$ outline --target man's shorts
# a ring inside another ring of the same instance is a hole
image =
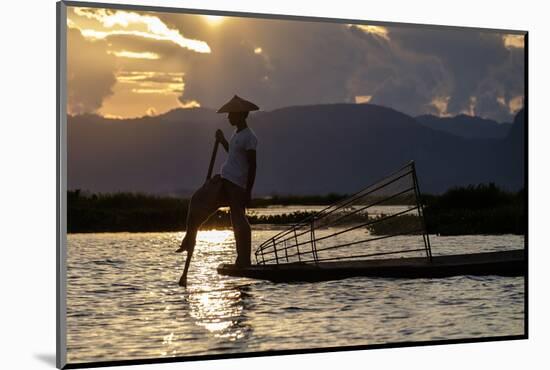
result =
[[[223,178],[218,174],[205,182],[195,193],[192,198],[194,202],[202,203],[211,206],[208,208],[217,208],[225,206],[244,208],[246,207],[246,190],[228,180]]]

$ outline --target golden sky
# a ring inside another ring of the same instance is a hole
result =
[[[458,114],[475,114],[497,119],[505,119],[521,108],[524,89],[523,36],[465,30],[432,30],[397,26],[361,25],[149,12],[68,7],[68,114],[96,113],[104,116],[125,118],[161,114],[175,108],[205,107],[216,109],[236,93],[253,101],[265,110],[293,105],[346,102],[351,103],[373,103],[388,106],[412,115],[430,113],[442,116]]]

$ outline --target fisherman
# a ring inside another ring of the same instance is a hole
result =
[[[215,134],[216,144],[220,143],[228,153],[227,159],[221,168],[221,173],[206,181],[206,183],[193,194],[188,207],[186,233],[177,252],[188,251],[184,271],[179,282],[179,286],[186,286],[188,269],[196,241],[197,232],[204,221],[221,206],[229,205],[231,220],[236,242],[237,256],[235,264],[239,267],[246,267],[251,265],[251,229],[246,216],[245,210],[251,199],[251,194],[256,174],[256,156],[257,138],[253,131],[247,126],[246,120],[250,111],[259,110],[258,106],[236,95],[232,99],[221,107],[216,113],[228,113],[229,123],[236,128],[229,143],[225,138],[223,132],[218,129]]]

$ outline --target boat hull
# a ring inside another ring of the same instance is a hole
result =
[[[220,264],[217,269],[219,274],[238,277],[243,277],[280,282],[302,281],[309,282],[333,280],[359,276],[393,278],[438,278],[462,275],[476,275],[525,276],[527,271],[526,254],[524,250],[507,251],[443,256],[434,256],[430,262],[427,258],[403,258],[331,262],[307,263],[296,263],[261,265],[255,265],[245,268],[238,267],[233,264]]]

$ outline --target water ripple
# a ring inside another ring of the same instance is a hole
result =
[[[355,278],[317,283],[274,284],[269,282],[219,276],[216,271],[217,264],[235,261],[234,235],[230,230],[217,231],[199,232],[197,247],[189,276],[188,289],[180,288],[177,283],[185,257],[173,253],[183,233],[150,233],[76,234],[68,236],[68,294],[67,301],[68,357],[70,362],[79,362],[229,353],[355,345],[524,334],[524,278],[460,276],[442,279],[383,279]],[[488,236],[432,237],[434,254],[468,253],[511,249],[523,246],[523,238],[516,236]],[[253,230],[253,243],[264,240],[274,232],[268,228]]]

